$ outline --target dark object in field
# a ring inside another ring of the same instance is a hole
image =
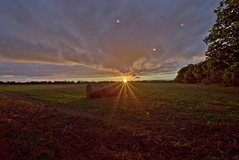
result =
[[[104,97],[115,96],[119,94],[120,89],[120,85],[118,84],[107,84],[93,83],[89,83],[86,87],[86,94],[87,98],[97,98]]]
[[[87,98],[98,98],[103,96],[103,91],[104,93],[103,89],[103,86],[101,84],[97,83],[89,83],[86,88],[86,94]]]

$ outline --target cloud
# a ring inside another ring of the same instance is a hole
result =
[[[179,1],[167,0],[152,0],[148,1],[142,0],[133,1],[123,0],[120,1],[114,0],[87,1],[89,0],[75,1],[56,0],[48,1],[32,1],[28,0],[22,1],[11,0],[7,1],[1,1],[0,12],[0,62],[24,62],[42,64],[54,64],[62,69],[59,65],[64,65],[65,68],[76,66],[82,66],[90,69],[86,70],[93,73],[93,69],[114,74],[131,75],[135,77],[142,75],[175,71],[191,60],[196,57],[202,57],[206,49],[205,45],[202,41],[214,22],[215,18],[213,11],[217,5],[218,1],[208,1],[204,0],[200,1],[184,0]],[[118,19],[121,23],[115,23]],[[152,50],[156,47],[156,51]]]
[[[108,71],[97,70],[86,67],[79,65],[70,66],[62,65],[49,64],[35,63],[10,62],[9,62],[1,62],[0,65],[1,70],[0,71],[0,81],[7,81],[11,80],[18,81],[41,80],[60,80],[58,79],[67,80],[76,80],[74,81],[83,80],[89,80],[89,76],[90,77],[94,80],[99,78],[103,75],[107,77],[112,76],[117,76],[114,74],[109,74]],[[93,74],[94,76],[91,75]]]

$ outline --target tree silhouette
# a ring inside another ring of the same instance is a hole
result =
[[[218,8],[214,11],[217,17],[216,21],[207,37],[205,37],[204,41],[208,46],[206,54],[207,57],[205,61],[198,64],[193,65],[191,64],[186,67],[184,67],[179,71],[175,81],[186,83],[198,83],[202,82],[211,83],[223,83],[226,85],[232,85],[239,86],[239,0],[222,0],[220,3]]]

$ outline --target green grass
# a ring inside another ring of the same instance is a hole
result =
[[[56,159],[64,157],[94,159],[235,159],[239,157],[239,92],[239,88],[230,87],[226,88],[217,86],[190,85],[171,83],[136,83],[130,83],[135,87],[130,87],[135,95],[136,99],[130,94],[129,90],[124,89],[117,105],[114,105],[117,97],[109,97],[94,99],[87,99],[85,95],[85,89],[86,85],[79,84],[61,85],[18,85],[0,86],[0,104],[1,108],[0,119],[0,129],[4,130],[5,139],[11,146],[10,150],[14,157],[21,157],[23,159]]]
[[[85,89],[86,85],[13,85],[11,86],[0,86],[0,92],[6,92],[16,94],[23,97],[30,98],[47,102],[56,103],[63,103],[65,104],[73,102],[79,100],[77,99],[85,98]]]

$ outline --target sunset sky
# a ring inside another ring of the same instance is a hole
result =
[[[220,0],[0,0],[0,81],[13,81],[72,80],[76,81],[81,80],[97,81],[104,80],[121,80],[125,77],[131,80],[169,80],[174,79],[179,69],[186,65],[199,62],[205,59],[205,52],[207,47],[202,40],[207,36],[215,21],[216,17],[213,11],[217,8]]]

